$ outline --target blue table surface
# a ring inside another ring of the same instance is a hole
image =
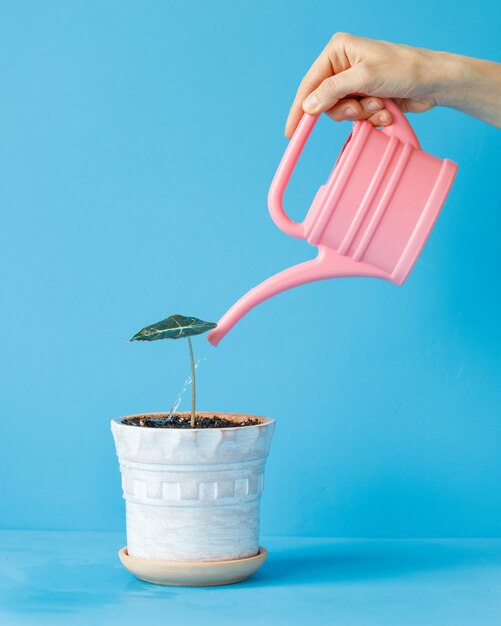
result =
[[[275,537],[263,538],[262,542],[271,554],[262,569],[245,583],[220,588],[172,588],[153,585],[137,580],[122,567],[116,551],[125,544],[122,533],[95,532],[1,531],[0,536],[0,626],[37,625],[136,625],[175,624],[180,626],[199,625],[325,625],[472,626],[501,626],[501,540],[375,540]]]

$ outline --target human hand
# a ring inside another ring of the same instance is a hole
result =
[[[427,111],[437,104],[438,92],[447,82],[442,66],[448,62],[442,53],[382,41],[367,39],[338,32],[329,42],[301,82],[287,120],[285,133],[289,138],[294,131],[304,111],[313,114],[325,112],[336,121],[365,119],[377,126],[389,125],[392,120],[391,113],[384,108],[383,98],[392,98],[403,111],[420,112]]]

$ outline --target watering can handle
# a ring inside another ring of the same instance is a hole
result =
[[[304,238],[304,227],[303,223],[296,223],[288,217],[283,207],[283,195],[301,153],[311,132],[317,121],[319,116],[305,113],[299,123],[287,147],[271,184],[268,196],[268,205],[270,214],[274,222],[282,231],[291,236],[299,238]]]
[[[385,108],[392,114],[393,120],[391,124],[381,129],[381,131],[388,136],[395,137],[404,143],[408,143],[418,150],[422,149],[415,133],[407,118],[393,100],[387,98],[383,100]]]
[[[283,195],[302,151],[320,115],[311,115],[305,113],[299,123],[287,147],[271,185],[268,196],[268,205],[270,214],[275,224],[285,233],[296,238],[304,238],[304,222],[300,223],[295,222],[288,217],[283,206]],[[419,142],[409,122],[398,106],[390,99],[384,99],[385,108],[390,111],[393,117],[392,124],[385,127],[380,131],[389,136],[393,136],[405,143],[411,144],[415,149],[421,149]]]

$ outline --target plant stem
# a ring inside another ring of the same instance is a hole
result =
[[[192,390],[192,398],[191,421],[191,428],[195,428],[196,408],[196,391],[195,370],[195,366],[191,339],[188,335],[188,341],[190,356],[191,370],[192,386],[191,384]]]

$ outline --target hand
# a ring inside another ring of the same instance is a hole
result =
[[[374,125],[383,126],[391,123],[392,119],[390,112],[384,109],[382,97],[391,97],[403,111],[420,112],[427,111],[437,104],[437,86],[442,75],[440,53],[387,42],[367,39],[338,32],[330,41],[302,80],[290,111],[286,126],[285,134],[290,138],[304,111],[313,114],[325,112],[336,121],[366,119]],[[361,94],[360,98],[352,94]]]
[[[501,128],[501,64],[495,62],[363,38],[338,32],[330,41],[302,80],[290,111],[286,125],[285,134],[290,138],[304,112],[315,114],[326,112],[335,120],[350,120],[365,119],[377,126],[384,126],[391,123],[392,117],[389,111],[385,110],[382,98],[392,98],[403,112],[424,112],[437,105],[447,106],[462,111]]]

